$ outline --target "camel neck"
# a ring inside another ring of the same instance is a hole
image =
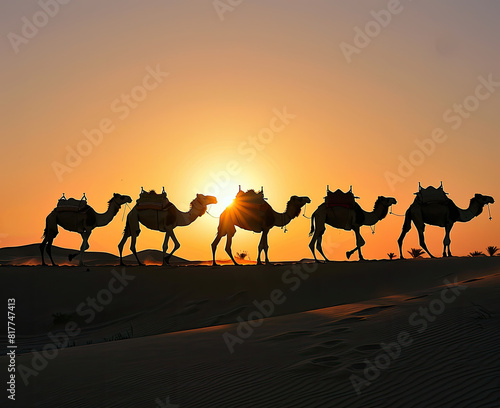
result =
[[[206,208],[207,207],[197,202],[193,202],[191,210],[187,212],[178,212],[177,221],[177,226],[185,226],[189,225],[205,212]]]
[[[374,210],[371,212],[365,212],[365,220],[363,224],[370,226],[375,224],[386,217],[388,210],[388,208],[381,204],[376,204]]]
[[[459,220],[457,221],[463,222],[467,222],[478,216],[482,211],[483,206],[476,201],[477,200],[472,199],[468,208],[464,210],[459,208]]]
[[[96,216],[96,226],[98,227],[105,226],[111,222],[118,212],[120,207],[113,200],[109,203],[107,211],[104,213],[97,213]]]
[[[283,227],[288,224],[291,220],[292,218],[288,215],[286,211],[282,213],[279,213],[275,212],[274,217],[274,221],[275,219],[274,225],[278,227]]]

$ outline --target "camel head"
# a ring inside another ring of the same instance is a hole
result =
[[[197,194],[196,198],[190,203],[191,212],[191,210],[195,210],[197,212],[198,216],[202,216],[206,212],[207,208],[207,205],[212,204],[217,204],[217,200],[216,197],[212,196],[206,196],[202,194]]]
[[[398,204],[395,198],[391,197],[389,197],[379,196],[376,202],[376,206],[378,204],[385,206],[383,207],[389,207],[392,205]]]
[[[374,205],[374,211],[379,211],[380,213],[378,216],[380,220],[384,219],[387,215],[390,206],[397,204],[396,198],[390,197],[379,196],[376,201]]]
[[[206,206],[212,204],[217,204],[217,200],[216,197],[212,196],[205,195],[201,194],[197,194],[196,201],[200,202],[202,205]]]
[[[290,197],[290,199],[287,204],[286,211],[291,218],[293,218],[297,217],[300,213],[301,208],[306,204],[310,203],[311,201],[309,197],[305,196],[300,197],[295,195]]]
[[[474,200],[478,202],[482,206],[489,204],[493,204],[494,202],[494,201],[493,197],[489,196],[481,195],[483,194],[476,193],[474,197],[471,201]]]
[[[113,198],[107,203],[111,204],[112,202],[116,203],[120,208],[123,204],[127,203],[131,203],[132,201],[131,197],[126,195],[122,195],[117,193],[114,193]]]

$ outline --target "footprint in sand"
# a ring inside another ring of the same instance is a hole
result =
[[[322,354],[330,349],[345,346],[346,342],[344,340],[334,339],[336,340],[332,340],[317,344],[311,346],[300,350],[300,354],[305,355],[315,355]]]
[[[322,331],[313,335],[313,337],[330,337],[333,335],[335,335],[341,333],[351,332],[353,330],[352,329],[345,327],[339,327],[341,328],[336,328],[328,330]]]
[[[275,335],[261,339],[265,341],[283,340],[287,340],[294,339],[301,336],[309,336],[315,333],[311,331],[289,331],[291,332],[286,332]]]
[[[378,344],[368,344],[366,345],[362,345],[355,348],[355,350],[366,353],[366,352],[370,352],[377,351],[381,349],[381,346]]]
[[[324,356],[302,361],[291,366],[286,369],[288,370],[309,372],[314,371],[322,371],[326,369],[330,369],[341,365],[339,358],[335,356]]]
[[[368,308],[352,313],[354,315],[370,315],[378,313],[389,308],[395,307],[395,305],[386,305],[382,306],[377,306]]]
[[[320,357],[312,359],[311,363],[319,365],[328,367],[332,367],[340,365],[339,357],[333,356],[323,356],[325,357]]]
[[[352,370],[363,370],[367,367],[366,363],[362,362],[357,362],[359,363],[355,363],[349,366],[348,368]]]

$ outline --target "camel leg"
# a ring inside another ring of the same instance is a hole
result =
[[[270,264],[270,262],[268,256],[268,251],[269,247],[268,242],[268,235],[269,231],[267,230],[268,231],[263,231],[262,235],[263,245],[264,252],[265,256],[265,262],[266,264]]]
[[[164,265],[168,264],[167,258],[166,257],[168,248],[168,244],[170,237],[170,235],[168,231],[165,234],[165,236],[162,248],[162,256],[163,262],[162,260],[162,265]]]
[[[309,249],[310,247],[311,252],[313,255],[315,262],[319,262],[316,257],[315,250],[315,244],[317,239],[316,232],[313,235],[309,244]]]
[[[52,266],[58,266],[54,262],[52,258],[51,249],[53,240],[58,234],[57,221],[57,217],[53,211],[46,217],[46,226],[44,232],[43,240],[39,247],[41,254],[42,266],[47,266],[46,262],[45,264],[44,253],[45,249],[46,249],[52,264]],[[50,225],[54,225],[51,229]]]
[[[139,260],[136,249],[136,244],[137,238],[140,233],[140,229],[138,216],[137,211],[130,211],[127,217],[128,231],[131,237],[131,242],[130,249],[134,255],[137,261],[139,266],[144,266],[144,264]]]
[[[84,233],[81,233],[82,241],[82,245],[79,252],[70,254],[68,256],[68,260],[71,261],[77,256],[80,255],[81,259],[82,259],[82,254],[83,256],[82,250],[83,244],[85,240],[84,235]],[[89,247],[88,241],[83,251],[87,250]],[[80,260],[79,266],[83,266],[82,260]],[[87,235],[90,236],[90,233]],[[88,239],[88,237],[86,238]]]
[[[311,240],[309,244],[309,247],[314,258],[315,262],[319,262],[316,257],[314,246],[316,242],[317,237],[315,233],[315,227],[314,227],[316,215],[316,211],[315,210],[311,216],[311,230],[308,236],[312,236]]]
[[[128,223],[128,218],[127,220],[127,224],[124,230],[123,237],[118,245],[120,260],[120,264],[121,266],[125,266],[124,262],[123,261],[123,257],[122,255],[124,246],[128,239],[131,235],[130,230]]]
[[[213,258],[213,262],[212,266],[217,266],[215,259],[216,250],[219,243],[223,235],[219,230],[216,237],[214,240],[211,245]]]
[[[131,244],[130,249],[134,255],[137,261],[139,266],[146,266],[139,260],[136,249],[136,245],[137,235],[133,234],[132,233],[131,240]]]
[[[52,266],[58,266],[54,261],[52,257],[52,251],[51,253],[53,239],[55,238],[51,237],[47,239],[47,245],[46,249],[52,264]]]
[[[265,245],[266,235],[264,230],[261,235],[261,238],[259,242],[258,249],[257,261],[257,265],[262,265],[261,258],[261,252],[264,251],[265,253]],[[267,255],[265,255],[266,257],[267,259]]]
[[[169,261],[172,255],[179,249],[180,245],[180,244],[175,235],[173,230],[169,230],[171,231],[169,233],[174,243],[174,247],[170,254],[169,253],[163,261],[167,263],[165,264],[169,264]]]
[[[322,255],[326,262],[330,262],[330,261],[325,255],[322,248],[322,241],[323,235],[326,230],[327,229],[323,227],[323,229],[318,230],[317,233],[318,234],[316,243],[316,247],[319,253]]]
[[[431,258],[435,258],[429,251],[426,245],[425,240],[424,233],[425,229],[425,225],[422,221],[422,223],[415,223],[415,220],[414,222],[415,226],[418,232],[419,238],[419,243],[420,245]]]
[[[44,237],[42,242],[39,246],[39,247],[41,254],[41,265],[43,266],[47,266],[46,262],[45,264],[44,256],[45,248],[48,240],[47,237]]]
[[[83,255],[85,251],[89,248],[88,240],[90,236],[91,232],[92,231],[86,231],[80,234],[82,238],[82,243],[80,249],[80,253],[79,251],[80,257],[79,266],[84,266],[83,259]],[[70,254],[69,256],[68,254],[68,259],[71,261],[77,254]]]
[[[446,256],[452,257],[451,251],[450,248],[451,240],[450,235],[453,225],[447,225],[445,228],[445,237],[443,241],[444,246],[443,253],[443,257],[447,257]],[[447,249],[447,254],[446,252]]]
[[[235,265],[239,265],[235,260],[232,254],[231,246],[232,242],[233,234],[229,233],[228,232],[227,236],[225,249],[227,253],[230,257],[234,264]]]
[[[405,215],[405,219],[403,225],[401,234],[398,240],[398,243],[400,255],[400,259],[404,259],[402,248],[403,242],[406,235],[411,229],[411,217],[410,210],[408,209]]]
[[[309,247],[313,255],[315,262],[319,263],[320,262],[317,258],[315,252],[315,246],[326,261],[329,261],[324,254],[322,250],[322,237],[325,231],[325,220],[323,216],[318,222],[317,210],[311,215],[311,229],[310,236],[312,233],[312,237],[310,242]],[[316,224],[316,229],[314,228],[314,224]]]
[[[359,257],[359,260],[364,260],[364,259],[361,252],[361,247],[364,246],[365,242],[360,233],[360,229],[359,226],[357,227],[353,227],[354,233],[355,231],[356,241],[356,246],[353,250],[349,251],[346,252],[346,255],[349,260],[349,258],[357,249]]]

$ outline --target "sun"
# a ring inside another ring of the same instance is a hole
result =
[[[218,217],[224,210],[232,205],[235,197],[235,192],[231,191],[232,192],[226,191],[222,191],[216,195],[217,200],[217,204],[211,205],[209,210],[212,215]]]
[[[218,200],[218,204],[220,204],[220,208],[224,209],[232,205],[234,200],[234,197],[226,195],[219,197]]]

